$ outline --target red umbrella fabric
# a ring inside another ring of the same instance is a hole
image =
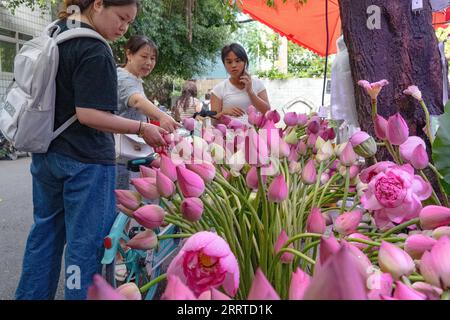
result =
[[[263,23],[290,40],[322,56],[326,55],[326,42],[325,6],[326,0],[310,0],[306,3],[302,5],[294,0],[287,0],[285,4],[282,0],[273,0],[275,6],[271,7],[267,6],[266,0],[235,0],[236,4],[242,12]],[[341,33],[341,24],[338,0],[328,0],[328,6],[329,54],[333,54],[337,52],[336,47],[336,41]],[[441,23],[448,21],[450,10],[448,15],[445,11],[433,13],[433,23],[435,28],[442,27],[447,27]]]

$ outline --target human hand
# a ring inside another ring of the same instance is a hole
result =
[[[227,115],[235,117],[240,117],[244,115],[245,113],[246,112],[242,109],[238,107],[229,107],[231,108],[226,108],[222,111],[222,115]]]
[[[146,143],[154,148],[167,146],[166,145],[166,143],[162,136],[162,134],[168,133],[166,130],[160,127],[150,124],[144,124],[143,138]]]
[[[160,118],[159,117],[160,127],[164,129],[170,133],[174,132],[176,130],[182,126],[180,123],[176,122],[173,118],[168,115],[164,113],[163,112]]]
[[[245,70],[244,70],[240,78],[240,82],[244,84],[246,86],[244,87],[247,92],[251,92],[252,90],[252,82],[251,75]]]

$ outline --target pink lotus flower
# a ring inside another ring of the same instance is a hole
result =
[[[368,277],[368,286],[370,290],[368,294],[369,300],[380,300],[382,296],[391,296],[392,290],[393,280],[392,276],[388,273],[382,273],[376,272],[372,275]]]
[[[165,198],[169,198],[170,197],[174,194],[175,190],[175,186],[173,182],[166,176],[160,171],[157,172],[156,183],[157,189],[160,195]]]
[[[123,295],[118,292],[100,275],[96,274],[93,278],[93,282],[88,289],[87,296],[87,300],[127,300]]]
[[[197,299],[193,292],[183,283],[178,276],[172,275],[168,275],[168,279],[166,288],[164,293],[161,299],[164,300],[197,300]]]
[[[174,182],[177,181],[177,176],[176,167],[175,165],[169,157],[162,155],[161,158],[160,168],[161,172]]]
[[[361,86],[366,90],[367,94],[372,98],[370,99],[376,100],[379,93],[384,86],[389,84],[389,82],[385,79],[384,79],[377,82],[370,83],[366,80],[359,80],[357,84]]]
[[[382,140],[385,140],[387,136],[387,131],[388,123],[386,119],[379,115],[377,115],[375,119],[374,124],[375,133],[378,138]]]
[[[274,123],[278,123],[281,119],[280,115],[277,110],[269,110],[265,115],[266,119],[273,122]]]
[[[256,271],[248,296],[248,300],[280,300],[278,293],[274,289],[267,279],[259,267]]]
[[[143,226],[147,228],[152,229],[159,227],[163,222],[165,214],[164,210],[160,206],[154,205],[146,205],[141,207],[133,213],[134,219]]]
[[[346,235],[356,232],[357,227],[359,224],[362,218],[362,212],[358,210],[354,210],[356,211],[347,212],[342,214],[337,217],[334,223],[334,229],[341,234]]]
[[[422,94],[418,87],[414,85],[410,86],[402,92],[405,93],[403,94],[410,95],[419,101],[422,101]]]
[[[423,229],[434,229],[442,226],[446,226],[450,224],[450,208],[444,207],[442,206],[430,205],[423,208],[420,212],[419,216],[420,220],[420,223]]]
[[[441,288],[433,286],[427,283],[423,282],[415,282],[412,286],[415,290],[423,294],[427,297],[427,300],[440,300],[440,297],[443,292]]]
[[[319,250],[319,261],[321,265],[324,265],[329,258],[339,251],[341,247],[339,243],[336,239],[332,233],[328,238],[323,236],[322,235]]]
[[[388,168],[395,167],[397,166],[397,164],[393,162],[387,161],[383,161],[375,164],[361,171],[360,178],[362,182],[367,184],[376,176],[381,172],[385,172]]]
[[[439,227],[432,231],[432,237],[438,240],[442,237],[444,236],[448,236],[450,239],[450,226],[441,226],[443,227]]]
[[[186,164],[186,168],[196,173],[203,179],[205,183],[211,182],[214,179],[216,171],[214,165],[211,165],[213,164],[206,162],[204,162],[200,164]]]
[[[133,178],[129,181],[143,197],[147,199],[154,200],[159,199],[160,195],[156,186],[156,179],[150,178]]]
[[[226,242],[216,234],[211,232],[203,231],[191,236],[186,242],[178,254],[171,263],[167,271],[168,276],[173,275],[178,276],[197,296],[203,292],[211,288],[216,288],[222,285],[228,295],[233,296],[235,295],[239,286],[239,269],[237,261]]]
[[[367,300],[366,277],[367,270],[363,270],[361,262],[354,251],[356,248],[348,244],[343,244],[339,250],[328,258],[326,263],[318,270],[315,269],[313,278],[304,295],[304,300]]]
[[[310,215],[308,216],[306,228],[307,232],[322,234],[325,232],[326,228],[325,218],[323,216],[319,208],[314,207],[316,208],[312,208]]]
[[[395,279],[399,279],[403,275],[409,276],[414,270],[415,266],[413,261],[411,257],[404,251],[400,248],[383,240],[379,251],[378,260],[379,265],[382,271],[390,273]]]
[[[139,289],[135,283],[134,282],[130,282],[122,285],[117,288],[116,291],[117,292],[123,296],[128,300],[142,300],[142,296]]]
[[[128,209],[135,211],[139,206],[140,206],[142,198],[140,194],[136,192],[129,190],[120,190],[116,189],[115,192],[117,202],[119,203]]]
[[[187,119],[183,119],[182,123],[184,128],[188,131],[194,131],[195,125],[195,119],[191,118],[185,118]]]
[[[308,116],[305,114],[298,114],[297,117],[297,124],[301,126],[307,125],[306,124],[308,121]]]
[[[399,300],[426,300],[426,295],[406,285],[399,281],[395,281],[396,288],[393,297]]]
[[[288,240],[289,238],[286,233],[285,230],[282,230],[276,242],[274,247],[275,251],[275,254],[277,254]],[[286,252],[281,255],[280,259],[282,263],[290,263],[293,261],[294,257],[293,253]],[[293,244],[289,244],[289,246],[288,247],[293,249]]]
[[[430,237],[426,236],[422,234],[413,234],[408,237],[405,243],[405,247],[404,248],[407,253],[414,259],[420,259],[424,252],[430,250],[434,245],[437,241],[434,239]]]
[[[287,126],[296,126],[298,122],[298,117],[296,113],[294,112],[289,112],[284,115],[284,122],[286,125]]]
[[[188,169],[178,166],[176,169],[178,180],[179,185],[182,193],[183,193],[184,197],[200,197],[203,193],[205,189],[204,181],[199,175],[192,171]]]
[[[297,269],[292,275],[289,291],[289,300],[303,300],[304,296],[305,293],[311,281],[311,277],[304,272],[299,268],[297,268]]]
[[[149,229],[139,233],[130,240],[127,242],[127,246],[133,249],[142,250],[149,250],[154,248],[157,247],[158,243],[158,239],[156,234],[153,230]]]
[[[288,187],[285,181],[283,174],[279,174],[274,178],[269,187],[267,193],[268,200],[271,202],[275,202],[279,203],[283,201],[287,198],[288,194]]]
[[[156,179],[156,170],[142,165],[139,166],[141,177],[144,178],[152,178]]]
[[[342,152],[339,157],[341,164],[348,167],[354,164],[357,159],[357,156],[353,149],[352,144],[347,142]]]
[[[389,117],[387,125],[387,138],[390,143],[394,145],[400,145],[406,141],[409,135],[409,129],[407,124],[403,117],[397,112],[394,116]]]
[[[191,222],[195,222],[200,220],[202,216],[204,208],[203,206],[203,202],[198,198],[186,198],[182,201],[180,209],[182,214],[185,219]]]
[[[424,277],[425,281],[434,286],[439,287],[445,290],[450,288],[450,238],[443,235],[438,241],[431,250],[424,253],[420,262],[420,274]]]
[[[376,171],[384,169],[371,179],[361,201],[365,209],[373,211],[376,218],[380,216],[386,218],[387,222],[391,221],[395,223],[400,223],[409,220],[418,216],[422,207],[421,201],[427,199],[431,194],[431,188],[430,184],[424,181],[420,176],[414,175],[414,170],[409,164],[401,166],[392,166],[379,163],[383,166],[375,169]],[[370,171],[361,173],[361,180],[365,182],[364,174],[370,176],[371,168],[365,169]],[[382,228],[381,221],[376,221],[379,228]]]
[[[404,143],[400,145],[400,154],[403,160],[410,163],[417,169],[423,169],[428,166],[429,161],[425,143],[420,137],[414,136],[410,136]]]
[[[246,182],[248,187],[254,190],[258,189],[259,185],[257,173],[257,168],[253,166],[252,166],[248,172],[246,176]],[[268,176],[263,175],[261,176],[263,184],[264,183],[266,183],[267,177]]]
[[[310,159],[305,166],[302,172],[302,179],[303,183],[310,185],[316,183],[317,177],[316,169],[314,164],[314,160]]]

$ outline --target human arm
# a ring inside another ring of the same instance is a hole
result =
[[[219,120],[222,116],[226,115],[235,117],[239,117],[244,115],[245,113],[241,108],[237,107],[232,107],[223,109],[222,102],[223,101],[219,98],[213,93],[211,95],[211,111],[213,111],[217,112],[216,116],[214,117]]]
[[[240,81],[245,85],[245,89],[250,99],[252,104],[257,110],[263,114],[270,110],[270,106],[266,89],[263,90],[257,93],[255,92],[252,84],[252,80],[251,75],[246,72],[240,77]]]

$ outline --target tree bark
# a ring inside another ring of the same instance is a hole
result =
[[[339,0],[344,39],[349,52],[351,69],[354,82],[356,103],[358,114],[358,118],[361,128],[374,136],[374,126],[371,120],[371,105],[369,96],[357,85],[357,81],[363,79],[373,82],[386,78],[390,84],[384,87],[378,97],[378,113],[387,119],[391,115],[400,112],[407,122],[410,130],[410,135],[418,135],[426,141],[426,137],[422,129],[425,125],[425,116],[418,102],[411,97],[403,94],[403,90],[412,85],[417,85],[422,92],[424,100],[429,108],[430,114],[434,115],[443,113],[443,90],[442,69],[437,41],[432,24],[432,12],[429,0],[423,0],[424,9],[419,13],[413,13],[411,7],[411,1],[407,0],[396,1],[390,0]],[[380,28],[372,30],[366,25],[369,17],[367,10],[370,5],[377,5],[380,9]],[[381,157],[386,158],[387,152],[382,152]],[[427,140],[429,152],[431,149]]]

